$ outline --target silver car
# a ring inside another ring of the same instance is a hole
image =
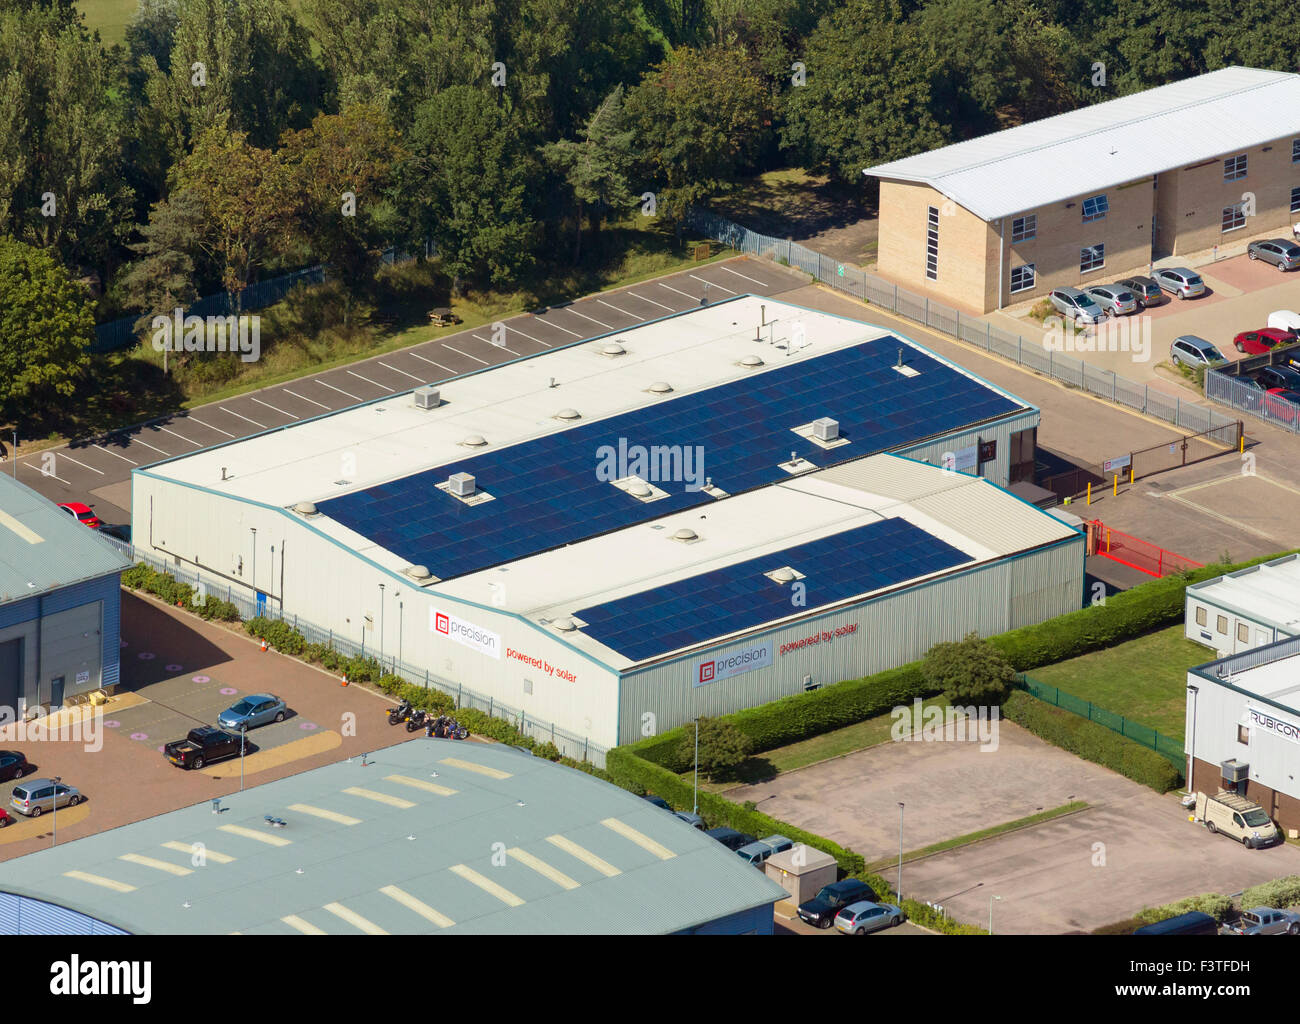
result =
[[[1093,298],[1106,314],[1112,316],[1129,315],[1135,313],[1141,308],[1137,298],[1132,292],[1117,283],[1111,285],[1093,286],[1085,289],[1086,294]]]
[[[835,927],[844,934],[863,935],[886,928],[900,925],[905,917],[899,906],[862,901],[851,904],[840,910],[834,921]]]
[[[1156,270],[1153,278],[1162,289],[1175,295],[1180,299],[1196,298],[1205,294],[1206,288],[1202,278],[1193,271],[1184,267],[1175,267]]]
[[[1247,911],[1243,911],[1238,924],[1228,927],[1228,931],[1234,934],[1249,935],[1284,934],[1300,935],[1300,914],[1287,910],[1282,910],[1266,907],[1257,907]]]
[[[282,722],[287,714],[287,705],[283,700],[272,694],[258,694],[245,697],[230,708],[220,714],[217,723],[220,728],[236,732],[257,727],[274,722]]]
[[[1225,361],[1225,357],[1219,349],[1209,341],[1194,335],[1177,336],[1171,344],[1170,357],[1175,367],[1186,365],[1191,367],[1206,366]]]
[[[44,812],[54,810],[57,799],[57,807],[74,806],[81,802],[84,798],[76,788],[46,778],[26,781],[14,787],[10,803],[11,808],[24,815],[38,817]]]
[[[1292,241],[1281,238],[1275,238],[1252,242],[1248,245],[1247,254],[1251,260],[1263,260],[1276,266],[1282,271],[1292,270],[1300,266],[1300,246]]]
[[[1076,323],[1097,324],[1106,316],[1103,310],[1092,297],[1085,292],[1073,287],[1062,287],[1052,291],[1049,296],[1050,302],[1059,312]]]

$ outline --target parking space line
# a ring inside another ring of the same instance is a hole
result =
[[[105,475],[104,472],[93,467],[80,462],[65,453],[61,456],[77,465],[96,473],[100,475]],[[59,453],[55,453],[57,459]]]
[[[351,399],[355,402],[359,402],[362,400],[320,379],[315,379],[315,382],[340,393]]]
[[[221,405],[220,410],[226,412],[231,415],[244,420],[262,429],[267,429],[265,426],[241,414],[236,413]]]
[[[444,343],[444,348],[471,359],[485,366],[492,365],[486,361],[455,348],[453,346]]]
[[[581,339],[586,337],[585,335],[579,334],[552,322],[548,320],[543,321],[548,326]]]
[[[458,372],[435,361],[422,356],[414,352],[410,352],[409,355],[422,361],[435,366],[453,376],[457,375]]]
[[[604,305],[626,316],[628,316],[638,321],[643,321],[644,319],[609,303],[604,300],[597,299],[596,301],[600,304]]]
[[[571,306],[565,308],[568,312],[594,323],[607,330],[613,330],[614,328],[607,324],[579,312]]]
[[[671,307],[665,305],[635,293],[630,292],[626,293],[633,297],[656,306],[672,313],[677,311]]]
[[[303,401],[329,411],[331,411],[330,407],[300,395],[286,388],[283,388],[284,393]]]
[[[156,429],[170,434],[177,437],[182,440],[193,445],[197,448],[201,448],[204,446],[193,440],[166,427],[158,426]]]
[[[392,366],[382,361],[378,361],[378,365],[382,366],[396,373],[398,373],[411,379],[421,383],[425,383],[423,379],[398,368]]]
[[[363,376],[352,371],[348,370],[348,374],[389,392],[393,393],[395,389],[366,378]]]
[[[70,481],[65,480],[53,472],[47,472],[43,469],[39,469],[31,465],[25,464],[20,461],[20,466],[23,466],[43,476],[52,478],[64,483],[69,486],[72,486]]]
[[[739,273],[726,266],[719,266],[718,269],[725,271],[758,285],[763,288],[768,288],[769,286],[758,280]]]
[[[166,457],[170,457],[170,453],[151,445],[139,438],[136,437],[131,439],[130,443],[137,444],[150,449]]]
[[[437,911],[409,893],[394,885],[389,885],[381,888],[379,892],[389,897],[439,927],[449,927],[455,924],[452,919]]]
[[[186,417],[189,421],[195,422],[200,425],[208,428],[222,434],[227,437],[232,438],[236,436],[205,422],[206,421],[199,420],[191,414]]]
[[[473,338],[491,346],[509,352],[517,357],[522,355],[502,344],[498,344],[487,339],[484,339],[475,334],[469,335]]]
[[[252,396],[249,396],[251,400],[268,408],[280,414],[296,420],[301,418],[293,414],[290,414],[280,409]]]
[[[134,466],[138,466],[139,464],[128,458],[101,446],[97,444],[93,444],[90,446],[95,448],[129,463]]]
[[[507,330],[512,331],[534,342],[542,345],[548,348],[552,347],[549,343],[533,337],[513,326],[508,323],[504,325]]]
[[[695,297],[681,291],[659,281],[659,286],[664,288],[689,299],[693,302],[699,301]]]
[[[719,284],[705,280],[692,273],[688,275],[692,278],[703,283],[707,286],[717,288],[725,292],[730,295],[736,295],[737,293],[726,288]]]

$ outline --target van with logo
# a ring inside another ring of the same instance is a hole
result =
[[[1223,834],[1240,842],[1249,849],[1256,849],[1282,841],[1282,834],[1262,807],[1238,794],[1221,791],[1213,797],[1198,791],[1196,801],[1196,819],[1204,822],[1207,829],[1213,834]]]

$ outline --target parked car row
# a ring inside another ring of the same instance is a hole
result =
[[[200,770],[204,765],[236,756],[247,749],[245,735],[249,729],[284,721],[289,711],[286,702],[272,694],[255,694],[243,698],[218,716],[217,726],[203,726],[190,730],[185,739],[169,742],[163,746],[164,756],[174,765],[189,770]]]
[[[1049,301],[1056,310],[1077,324],[1093,325],[1107,318],[1130,315],[1164,302],[1166,293],[1184,299],[1198,297],[1206,292],[1203,280],[1188,268],[1174,267],[1155,271],[1153,276],[1136,276],[1112,283],[1089,286],[1085,288],[1061,287],[1049,293]]]
[[[648,802],[672,814],[679,819],[697,829],[703,829],[704,822],[701,816],[692,812],[677,811],[666,801],[660,797],[650,794],[642,797]]]

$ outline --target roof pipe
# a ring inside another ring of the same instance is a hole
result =
[[[996,310],[1000,311],[1003,307],[1004,269],[1005,221],[1005,218],[999,218],[999,266],[998,293],[996,306]]]

